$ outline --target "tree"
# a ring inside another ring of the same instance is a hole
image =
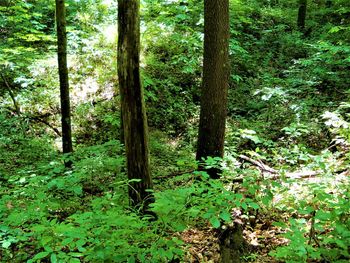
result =
[[[204,0],[204,51],[203,74],[203,79],[201,97],[201,105],[197,155],[196,157],[199,162],[204,158],[210,157],[223,157],[224,151],[224,147],[225,127],[227,111],[227,100],[229,72],[229,55],[228,51],[229,47],[229,0],[215,1],[217,0]],[[212,169],[208,171],[212,178],[218,177],[218,169]]]
[[[63,153],[69,153],[73,151],[71,129],[70,97],[69,94],[69,84],[67,62],[67,48],[66,25],[66,21],[65,0],[56,0],[56,12],[57,34],[58,56],[58,65],[60,85],[60,92],[61,112],[62,134]],[[70,166],[72,164],[70,162],[66,162],[66,166]]]
[[[227,112],[227,99],[229,75],[230,68],[229,61],[229,0],[224,0],[220,1],[214,0],[204,0],[204,51],[203,74],[199,131],[197,154],[196,158],[199,161],[208,157],[223,157],[224,153],[224,148],[225,128]],[[244,243],[242,227],[236,224],[234,226],[219,234],[220,238],[221,262],[226,263],[236,263],[240,262],[240,252],[244,247]],[[216,168],[207,169],[207,171],[211,178],[215,179],[219,178],[220,169]]]
[[[122,121],[123,125],[124,139],[127,161],[128,179],[131,180],[129,188],[129,196],[131,201],[131,205],[138,207],[144,205],[143,208],[146,209],[148,205],[152,200],[152,196],[147,190],[153,187],[150,174],[149,163],[148,130],[146,113],[140,76],[139,54],[140,52],[140,20],[139,13],[140,5],[139,0],[118,0],[118,73],[121,102]]]
[[[306,13],[307,9],[307,0],[299,0],[299,6],[297,22],[298,27],[300,31],[303,31],[305,28]]]
[[[8,6],[10,4],[9,1],[5,0],[0,0],[0,6]]]

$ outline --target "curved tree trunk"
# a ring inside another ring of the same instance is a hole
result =
[[[66,23],[65,0],[56,0],[56,13],[57,33],[58,55],[59,78],[60,82],[60,90],[61,112],[62,131],[62,135],[63,153],[69,153],[73,151],[71,131],[71,120],[70,107],[69,84],[68,76],[67,59],[67,46],[66,27]],[[69,166],[72,164],[68,161],[65,166]]]
[[[198,139],[197,160],[200,161],[204,158],[210,157],[223,157],[224,151],[224,145],[225,127],[227,111],[227,100],[229,72],[230,67],[229,62],[229,0],[204,0],[204,51],[203,74],[199,131]],[[218,177],[218,169],[212,169],[207,172],[214,178]]]
[[[143,206],[146,210],[153,197],[147,190],[152,188],[152,182],[150,174],[149,163],[148,131],[146,114],[140,77],[139,55],[140,49],[140,24],[139,11],[140,5],[139,0],[118,0],[118,73],[121,101],[123,130],[127,161],[128,176],[129,180],[137,179],[138,181],[131,182],[129,188],[129,194],[132,206]]]

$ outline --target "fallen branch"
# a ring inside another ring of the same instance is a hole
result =
[[[285,177],[291,179],[307,178],[314,177],[322,173],[322,171],[300,171],[298,172],[290,172],[285,174]]]
[[[264,179],[274,180],[281,179],[279,178],[294,179],[302,179],[307,178],[314,177],[320,174],[322,174],[322,171],[305,171],[289,172],[282,174],[279,171],[272,168],[263,163],[259,160],[255,160],[247,156],[243,155],[239,155],[238,157],[243,160],[248,162],[256,166],[263,172],[267,172],[274,175],[266,178]],[[163,176],[155,177],[156,180],[166,179],[186,174],[190,174],[197,170],[194,169],[190,169],[192,170],[181,171],[177,171],[165,176]],[[239,177],[241,178],[236,178],[231,181],[234,183],[242,183],[244,179],[244,178]]]
[[[262,170],[268,172],[272,174],[278,174],[278,171],[264,164],[260,161],[257,161],[252,159],[247,156],[243,155],[239,155],[239,158],[249,162],[257,166]]]
[[[283,177],[280,175],[264,178],[267,179],[272,180],[276,180],[281,178],[290,179],[305,179],[312,178],[320,174],[321,174],[321,172],[313,171],[306,171],[304,172],[286,173]],[[239,177],[241,178],[236,178],[231,181],[234,183],[242,183],[244,179],[245,178]]]
[[[306,171],[288,172],[282,175],[281,176],[280,172],[266,165],[260,161],[254,160],[247,156],[243,155],[239,155],[239,158],[243,160],[247,161],[256,166],[261,170],[264,172],[267,172],[274,175],[273,177],[268,177],[268,179],[276,180],[277,179],[283,177],[287,179],[300,179],[314,177],[322,173],[322,171]],[[243,178],[238,178],[233,180],[233,182],[243,182]]]

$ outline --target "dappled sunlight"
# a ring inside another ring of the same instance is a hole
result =
[[[71,93],[72,95],[72,102],[75,104],[90,102],[93,100],[94,96],[99,89],[99,85],[94,78],[90,77],[86,77],[83,82],[79,83],[77,83]]]
[[[113,25],[108,25],[102,29],[102,33],[105,39],[108,44],[115,44],[117,39],[118,30],[117,25],[111,24]]]
[[[328,1],[228,0],[215,1],[177,0],[85,0],[59,1],[35,0],[0,0],[0,262],[52,262],[125,262],[136,263],[180,262],[233,263],[241,262],[264,263],[303,263],[348,262],[350,258],[350,70],[350,7],[347,0]],[[123,25],[122,32],[118,37],[118,25]]]

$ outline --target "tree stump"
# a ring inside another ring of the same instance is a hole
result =
[[[243,237],[243,230],[241,225],[237,223],[233,223],[233,224],[228,226],[219,233],[220,249],[221,259],[221,263],[241,263],[240,257],[245,253],[247,249],[247,245]]]

